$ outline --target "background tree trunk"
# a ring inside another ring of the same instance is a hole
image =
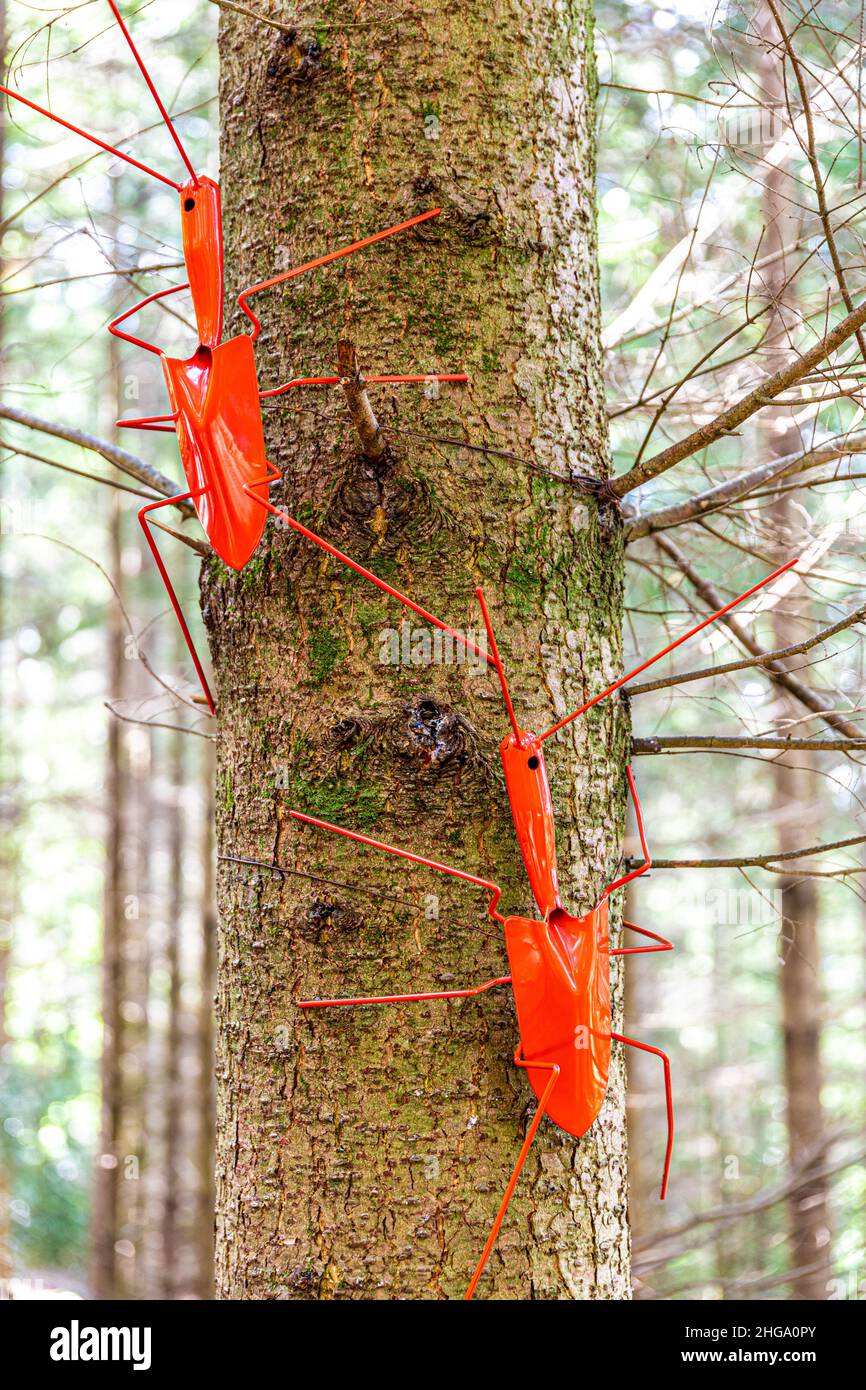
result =
[[[212,1299],[214,1291],[214,1208],[215,1087],[214,1072],[215,1044],[214,1008],[217,968],[217,927],[215,903],[214,842],[214,799],[213,790],[215,767],[211,743],[206,743],[200,762],[200,805],[201,809],[200,860],[201,866],[199,998],[196,1026],[198,1074],[198,1095],[195,1164],[197,1179],[194,1229],[196,1237],[196,1286],[199,1298]]]
[[[105,851],[102,948],[102,1007],[103,1035],[100,1066],[100,1143],[93,1172],[90,1265],[90,1286],[94,1299],[117,1298],[123,1281],[118,1254],[123,1115],[123,1005],[126,980],[124,898],[130,885],[124,874],[124,841],[130,809],[130,783],[124,727],[116,717],[108,721],[105,776]],[[106,686],[112,700],[122,704],[126,691],[127,662],[124,651],[126,632],[121,608],[124,585],[122,558],[123,506],[120,494],[110,494],[108,524],[108,571],[118,601],[110,607],[106,625]],[[117,341],[113,337],[107,342],[108,390],[107,409],[115,414],[120,398],[120,362]]]
[[[821,1028],[822,1005],[818,953],[818,897],[815,879],[799,874],[779,877],[781,913],[779,989],[783,1037],[783,1068],[790,1163],[795,1169],[811,1151],[820,1167],[826,1133],[822,1103]],[[826,1180],[817,1179],[796,1190],[789,1203],[791,1297],[811,1300],[826,1299],[831,1272]],[[779,852],[785,852],[822,836],[815,819],[818,804],[808,753],[788,754],[774,762],[775,799]],[[785,165],[769,168],[765,176],[763,203],[766,254],[779,253],[792,238],[793,209],[797,209],[797,189]],[[786,315],[792,308],[793,293],[786,281],[791,270],[782,254],[767,268],[765,290],[776,305],[767,331],[777,342],[779,363],[787,357]],[[780,458],[806,445],[791,411],[769,411],[762,416],[761,439],[765,455]],[[763,28],[769,46],[760,69],[765,99],[781,110],[785,99],[783,68],[777,46],[778,30],[767,12]],[[802,509],[788,492],[774,500],[771,509],[772,520],[783,547],[790,549],[802,526]],[[781,648],[803,639],[803,624],[780,604],[774,611],[774,644]],[[803,712],[792,698],[779,691],[780,733]],[[770,357],[766,369],[770,374],[777,366]]]
[[[496,681],[464,664],[383,665],[383,631],[399,628],[405,610],[307,544],[275,528],[241,577],[212,562],[202,582],[218,695],[218,850],[260,857],[374,891],[374,895],[221,865],[217,1294],[233,1298],[436,1298],[461,1296],[481,1249],[536,1102],[511,1058],[519,1036],[507,988],[468,1001],[299,1013],[297,997],[470,985],[506,970],[502,932],[485,916],[483,895],[289,820],[292,806],[502,882],[506,911],[532,911],[499,772],[498,744],[508,725]],[[376,389],[381,424],[494,444],[560,474],[607,476],[607,435],[601,379],[595,237],[592,34],[588,0],[481,0],[469,7],[384,0],[358,23],[356,4],[338,0],[282,36],[232,12],[220,12],[222,163],[228,292],[438,204],[440,220],[257,300],[265,331],[257,346],[262,386],[335,368],[338,338],[351,337],[366,370],[468,370],[469,387]],[[473,586],[485,585],[521,722],[540,732],[620,672],[623,563],[619,516],[582,492],[496,456],[447,449],[398,433],[375,468],[364,462],[336,394],[295,392],[267,418],[269,455],[286,474],[273,499],[458,628],[480,627]],[[601,1119],[580,1143],[544,1123],[478,1295],[482,1297],[628,1298],[624,1081],[618,1049]],[[621,858],[628,722],[622,702],[611,702],[549,744],[564,895],[574,912],[588,909]],[[419,625],[416,652],[431,633]]]

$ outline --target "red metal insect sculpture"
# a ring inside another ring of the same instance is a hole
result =
[[[664,1068],[668,1131],[660,1198],[666,1197],[673,1146],[673,1110],[669,1059],[661,1049],[612,1031],[609,957],[672,950],[670,940],[628,921],[623,925],[657,944],[612,949],[609,937],[610,895],[652,867],[641,808],[631,767],[625,767],[645,862],[608,884],[594,908],[580,917],[569,914],[562,904],[557,874],[553,803],[541,747],[546,740],[796,564],[794,558],[539,735],[521,728],[515,714],[483,592],[477,589],[488,639],[488,658],[497,671],[511,730],[502,740],[500,750],[510,808],[519,846],[540,917],[504,916],[498,909],[502,889],[491,881],[291,809],[290,815],[295,819],[486,889],[491,895],[487,911],[503,927],[510,973],[463,989],[406,994],[297,1001],[302,1009],[413,1002],[472,997],[500,985],[512,985],[521,1037],[513,1061],[526,1072],[539,1103],[529,1127],[495,1219],[464,1298],[471,1300],[499,1231],[536,1132],[545,1114],[574,1138],[584,1136],[599,1115],[607,1090],[612,1042],[616,1041],[659,1056]]]
[[[339,377],[296,378],[268,391],[258,389],[253,348],[262,324],[247,302],[254,295],[438,216],[439,208],[428,211],[247,288],[237,299],[253,330],[223,341],[223,252],[219,186],[194,170],[114,0],[107,1],[191,177],[181,184],[4,86],[1,91],[178,191],[187,283],[153,293],[110,323],[110,332],[161,358],[172,410],[170,414],[118,422],[125,427],[176,432],[188,491],[145,505],[138,514],[186,641],[208,705],[214,713],[213,698],[170,579],[149,527],[149,513],[185,500],[192,502],[215,552],[231,567],[241,571],[254,553],[270,513],[496,668],[511,728],[500,747],[509,805],[539,917],[505,916],[497,910],[501,892],[495,883],[293,810],[294,818],[489,890],[488,914],[503,926],[511,974],[464,989],[360,998],[298,1001],[301,1009],[470,997],[499,985],[512,984],[521,1036],[514,1063],[525,1070],[539,1102],[466,1296],[471,1299],[498,1233],[538,1126],[545,1115],[575,1138],[584,1135],[597,1118],[606,1093],[612,1041],[620,1041],[659,1056],[664,1066],[668,1128],[661,1197],[666,1194],[674,1138],[669,1059],[663,1051],[612,1031],[609,957],[673,949],[664,937],[631,923],[624,924],[656,944],[613,949],[608,939],[610,895],[652,866],[632,770],[626,769],[644,857],[643,864],[609,883],[592,911],[573,917],[563,906],[558,885],[553,810],[542,745],[553,734],[628,683],[634,677],[796,564],[792,560],[539,735],[519,727],[483,594],[478,589],[489,649],[481,648],[269,502],[268,488],[281,474],[266,460],[260,401],[305,384],[336,385]],[[186,360],[167,357],[157,346],[123,331],[119,325],[148,305],[188,287],[191,293],[199,340],[195,353]],[[368,376],[370,382],[466,381],[465,373]]]
[[[182,242],[188,282],[152,293],[108,324],[111,333],[161,358],[172,411],[167,415],[117,421],[124,428],[176,432],[188,491],[144,505],[138,517],[175,612],[211,714],[215,712],[214,701],[179,602],[149,525],[149,513],[184,502],[192,502],[216,555],[234,570],[242,570],[259,544],[269,512],[390,593],[395,591],[268,501],[269,486],[282,475],[266,458],[260,402],[303,385],[339,385],[339,376],[298,377],[270,390],[259,390],[253,348],[262,324],[247,302],[252,296],[439,216],[437,207],[244,289],[237,302],[252,324],[252,331],[223,341],[224,258],[219,184],[194,169],[115,0],[107,1],[190,176],[181,184],[4,85],[0,91],[176,190],[180,199]],[[191,294],[199,341],[196,351],[189,359],[167,357],[158,346],[122,330],[120,325],[149,305],[188,288]],[[379,374],[364,379],[372,383],[466,382],[466,373]]]

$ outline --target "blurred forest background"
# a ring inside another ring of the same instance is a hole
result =
[[[0,563],[2,567],[2,901],[0,907],[0,1282],[11,1296],[210,1297],[214,974],[212,746],[188,659],[134,517],[145,489],[113,467],[109,449],[125,448],[178,479],[176,444],[158,434],[123,435],[114,419],[165,411],[159,363],[107,335],[106,322],[141,297],[178,281],[176,195],[9,103],[1,119],[3,175],[0,209]],[[804,855],[799,850],[856,840],[862,827],[863,643],[854,618],[863,600],[864,346],[857,338],[713,447],[664,474],[625,506],[666,518],[664,530],[630,518],[629,654],[648,654],[714,603],[708,582],[727,598],[785,554],[805,554],[805,575],[751,615],[678,653],[679,674],[802,644],[786,687],[762,664],[689,684],[658,668],[632,696],[638,773],[657,870],[635,887],[627,916],[674,939],[675,953],[627,963],[627,1034],[650,1038],[672,1056],[678,1134],[669,1201],[656,1201],[664,1142],[664,1098],[656,1059],[630,1056],[631,1214],[638,1298],[859,1298],[866,1287],[864,1192],[864,909],[862,843]],[[863,295],[863,3],[713,4],[704,0],[598,0],[597,13],[600,250],[611,427],[616,472],[700,428],[814,339]],[[104,4],[51,7],[0,0],[7,83],[164,169],[172,151]],[[139,0],[127,9],[196,167],[217,174],[216,4]],[[188,614],[196,611],[198,553],[164,534],[159,538]],[[159,342],[179,353],[192,341],[188,316],[166,303]],[[690,500],[751,470],[750,482],[695,508]],[[288,22],[293,6],[253,0],[245,8]],[[69,440],[77,429],[109,443],[104,457]],[[755,741],[788,737],[817,745],[788,752]]]

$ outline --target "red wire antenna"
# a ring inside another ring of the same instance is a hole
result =
[[[158,109],[166,125],[180,155],[195,184],[199,184],[199,178],[186,152],[169,114],[162,101],[144,62],[135,44],[124,20],[114,0],[108,0],[109,5],[122,32]]]
[[[606,689],[591,699],[581,707],[558,722],[539,737],[538,742],[542,742],[606,698],[656,662],[763,588],[771,583],[799,562],[799,557],[788,562],[743,593],[622,677]]]
[[[0,92],[20,102],[51,120],[156,179],[180,192],[182,187],[179,183],[105,141],[101,138],[73,124],[12,89],[0,84]]]
[[[255,342],[261,331],[261,322],[246,302],[251,295],[270,288],[313,269],[323,266],[428,220],[441,214],[441,208],[435,208],[424,213],[339,249],[307,262],[289,271],[279,274],[245,289],[238,297],[238,304],[253,324],[252,338]]]
[[[493,662],[497,671],[508,715],[514,734],[517,746],[522,746],[521,733],[516,718],[507,684],[503,665],[498,650],[492,625],[482,589],[478,586],[476,593],[482,612]]]

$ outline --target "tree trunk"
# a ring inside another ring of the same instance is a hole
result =
[[[91,1220],[90,1285],[93,1298],[109,1299],[115,1296],[118,1279],[116,1243],[117,1239],[122,1091],[121,1067],[123,974],[123,882],[122,863],[124,810],[126,799],[122,725],[109,715],[107,727],[105,802],[105,853],[103,899],[102,969],[102,1008],[103,1033],[100,1072],[101,1113],[99,1146],[94,1171]],[[107,623],[107,688],[113,701],[122,699],[125,664],[123,653],[124,628],[119,604],[113,605]],[[121,542],[121,504],[119,494],[113,494],[110,501],[109,538],[110,555],[109,572],[118,593],[122,593]]]
[[[214,857],[214,764],[212,744],[206,743],[200,759],[202,817],[200,851],[202,877],[200,910],[201,930],[201,949],[199,975],[200,998],[196,1025],[199,1095],[196,1159],[197,1178],[195,1231],[196,1235],[196,1282],[198,1297],[212,1300],[214,1292],[214,1233],[215,1055],[214,998],[216,985],[217,963]]]
[[[815,879],[798,874],[778,877],[782,915],[779,984],[782,1025],[789,1161],[796,1169],[811,1150],[820,1165],[826,1132],[821,1097],[821,990],[818,963],[818,901]],[[789,1204],[790,1268],[794,1272],[789,1286],[791,1298],[826,1299],[831,1270],[826,1180],[815,1180],[796,1190]],[[789,754],[773,761],[779,848],[781,854],[801,846],[807,826],[806,840],[820,839],[815,820],[817,799],[807,754]],[[763,203],[766,255],[778,252],[791,240],[792,209],[798,207],[798,189],[783,165],[767,170]],[[783,255],[768,268],[765,289],[776,304],[767,334],[777,342],[779,361],[788,356],[785,317],[792,308],[792,290],[785,284],[790,270]],[[783,457],[804,445],[791,412],[767,411],[763,417],[762,446],[769,457]],[[768,45],[761,72],[765,98],[780,107],[785,98],[782,67],[777,47],[778,31],[768,14],[763,28]],[[791,494],[782,494],[771,504],[771,519],[784,551],[789,554],[802,525],[802,510]],[[790,617],[783,602],[774,611],[774,646],[783,647],[802,639],[802,623]],[[790,697],[779,694],[785,718],[796,719],[803,712]],[[778,364],[771,355],[765,369],[770,374]]]
[[[167,1018],[163,1082],[165,1097],[164,1130],[164,1198],[162,1216],[162,1298],[171,1299],[184,1284],[177,1268],[182,1247],[181,1218],[181,1159],[183,1148],[181,1131],[182,1011],[181,995],[182,985],[181,947],[184,903],[185,814],[183,809],[185,734],[176,731],[171,737],[169,788],[170,801],[165,819],[169,840],[168,850],[169,868],[166,956],[165,967],[168,980]]]
[[[522,725],[540,732],[620,673],[623,556],[618,513],[583,492],[500,457],[433,445],[416,434],[457,436],[512,451],[559,475],[608,475],[607,437],[601,376],[594,203],[592,22],[589,1],[478,0],[472,7],[384,0],[358,23],[355,1],[335,0],[290,39],[232,12],[220,11],[222,162],[228,302],[247,284],[437,205],[441,219],[255,300],[265,330],[256,347],[262,385],[336,370],[338,338],[351,338],[366,371],[468,370],[468,387],[372,389],[380,423],[417,433],[389,435],[385,459],[366,464],[337,394],[297,390],[266,417],[269,457],[286,472],[273,500],[457,628],[481,627],[473,587],[484,584]],[[389,637],[408,614],[394,601],[293,534],[274,527],[241,577],[212,562],[202,582],[218,695],[218,851],[269,859],[357,887],[353,890],[221,866],[220,915],[217,1288],[221,1298],[427,1298],[460,1297],[475,1266],[536,1103],[523,1073],[511,1064],[519,1033],[507,987],[470,1000],[301,1013],[297,998],[462,987],[507,972],[502,933],[485,914],[485,894],[289,820],[292,806],[502,883],[505,911],[533,912],[506,802],[497,749],[508,723],[495,678],[465,662],[447,661],[420,620],[407,635],[416,664],[389,665]],[[603,1115],[581,1142],[543,1123],[479,1291],[481,1298],[618,1299],[630,1296],[623,1068],[617,1048]],[[588,910],[621,859],[628,722],[623,702],[610,701],[549,744],[563,892],[572,911]]]

